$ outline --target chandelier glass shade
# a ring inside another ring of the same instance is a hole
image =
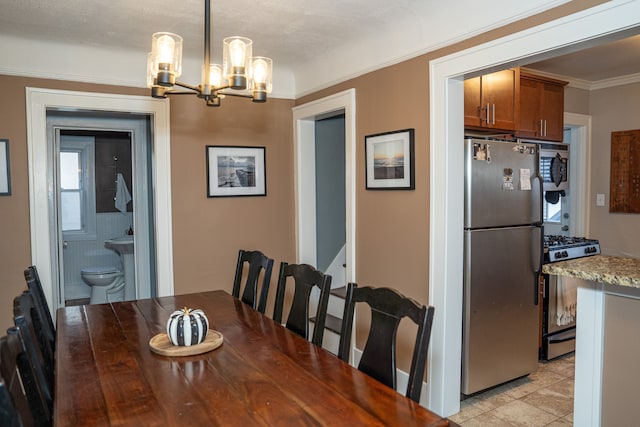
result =
[[[182,75],[182,53],[183,39],[179,35],[167,32],[154,33],[152,37],[152,48],[147,60],[147,85],[151,90],[151,95],[156,98],[164,98],[173,94],[192,94],[204,99],[208,106],[219,106],[221,99],[228,95],[250,98],[255,102],[265,102],[268,94],[272,92],[272,79],[273,61],[266,57],[253,57],[253,41],[244,37],[228,37],[223,40],[223,65],[210,63],[210,37],[210,0],[205,0],[204,51],[204,58],[202,70],[202,83],[196,86],[180,82],[176,79]]]

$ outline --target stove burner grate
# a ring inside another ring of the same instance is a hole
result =
[[[598,241],[593,239],[589,239],[582,237],[574,237],[559,235],[544,235],[544,262],[547,263],[579,258],[599,254],[600,252],[600,246]]]

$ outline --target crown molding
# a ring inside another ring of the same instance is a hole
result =
[[[589,91],[602,89],[640,82],[640,73],[636,73],[602,80],[592,81],[546,72],[538,70],[522,67],[521,69],[540,76],[569,82],[567,86],[580,89],[589,90]]]

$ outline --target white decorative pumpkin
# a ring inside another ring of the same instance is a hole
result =
[[[203,311],[199,309],[190,309],[186,307],[182,309],[175,311],[171,314],[167,323],[167,334],[172,344],[178,346],[189,346],[198,344],[205,340],[209,326],[209,322]]]

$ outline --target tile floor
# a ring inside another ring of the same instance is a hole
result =
[[[465,399],[461,403],[461,412],[449,418],[463,427],[489,426],[494,427],[529,426],[569,427],[573,425],[574,352],[549,362],[539,362],[539,369],[527,377],[521,378]]]

